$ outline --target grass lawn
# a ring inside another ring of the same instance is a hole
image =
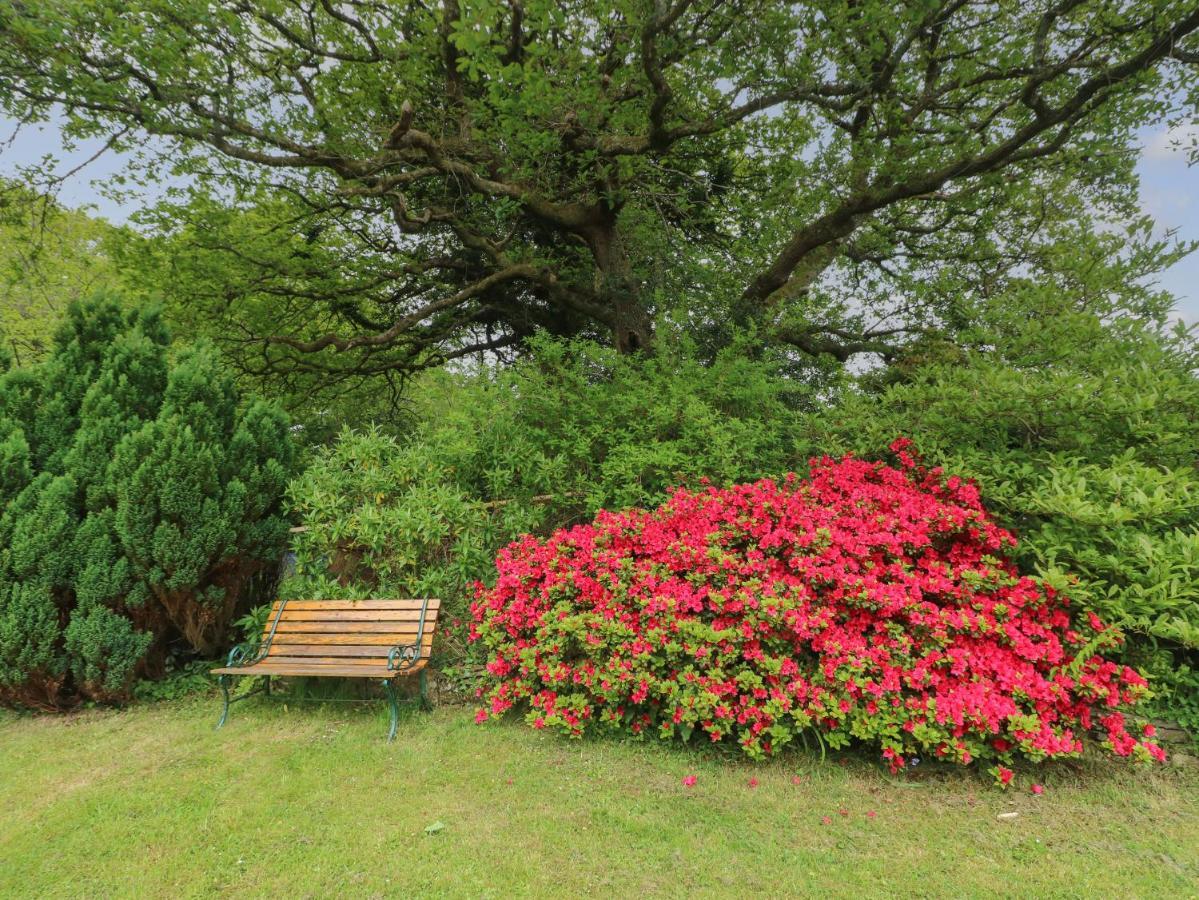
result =
[[[213,732],[219,704],[211,697],[61,717],[0,717],[0,896],[425,896],[700,895],[1039,896],[1199,896],[1199,770],[1172,765],[1149,771],[1104,762],[1040,769],[1044,795],[1021,791],[1004,794],[978,775],[917,768],[913,782],[895,782],[863,759],[793,754],[764,766],[650,743],[572,742],[515,725],[476,726],[465,708],[407,712],[395,743],[385,744],[385,715],[379,707],[271,703],[257,698],[235,705],[225,730]],[[680,784],[688,773],[699,776],[694,789]]]

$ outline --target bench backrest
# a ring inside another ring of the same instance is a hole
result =
[[[387,662],[392,649],[398,645],[419,644],[419,656],[396,660],[398,668],[417,668],[429,659],[440,603],[439,599],[302,600],[275,601],[263,632],[263,644],[267,649],[266,659],[275,662],[293,662],[298,664],[361,665],[377,666]]]

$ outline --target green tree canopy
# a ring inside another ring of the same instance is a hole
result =
[[[764,0],[445,0],[438,4],[345,0],[46,0],[36,3],[0,3],[0,107],[26,121],[65,109],[69,136],[101,136],[128,150],[153,134],[171,142],[171,165],[188,176],[185,196],[153,213],[178,242],[167,269],[185,254],[193,302],[241,347],[241,363],[252,371],[404,372],[482,351],[504,353],[539,328],[561,335],[604,335],[622,350],[650,347],[662,316],[721,341],[730,324],[749,327],[798,358],[896,352],[935,329],[956,329],[973,299],[992,297],[1013,277],[1056,278],[1059,247],[1092,243],[1112,222],[1132,232],[1097,256],[1143,274],[1163,265],[1169,250],[1144,238],[1132,168],[1135,128],[1186,109],[1196,98],[1199,10],[1192,0],[810,0],[786,5]]]
[[[117,228],[83,210],[68,210],[54,200],[17,183],[0,179],[0,340],[5,346],[0,352],[20,366],[40,361],[51,350],[54,333],[70,302],[83,299],[99,289],[115,287],[118,277],[109,250]]]

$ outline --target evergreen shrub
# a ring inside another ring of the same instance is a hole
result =
[[[118,700],[128,697],[136,679],[162,675],[167,652],[175,645],[210,656],[228,643],[230,620],[248,605],[247,587],[255,576],[276,563],[288,537],[282,497],[295,460],[287,419],[272,404],[243,397],[211,347],[201,344],[184,349],[172,360],[169,337],[155,309],[126,310],[114,298],[100,297],[70,306],[46,361],[0,375],[0,700],[52,710],[84,700]]]

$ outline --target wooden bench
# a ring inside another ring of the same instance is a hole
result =
[[[274,603],[259,645],[255,648],[243,644],[231,649],[225,667],[212,670],[219,678],[225,702],[218,728],[226,722],[230,703],[229,684],[232,676],[263,676],[263,685],[233,701],[264,691],[269,696],[271,676],[357,677],[380,680],[384,687],[392,710],[388,740],[394,739],[399,716],[394,682],[397,677],[419,674],[420,700],[427,707],[426,667],[430,654],[440,603],[438,599],[392,600],[281,600]]]

